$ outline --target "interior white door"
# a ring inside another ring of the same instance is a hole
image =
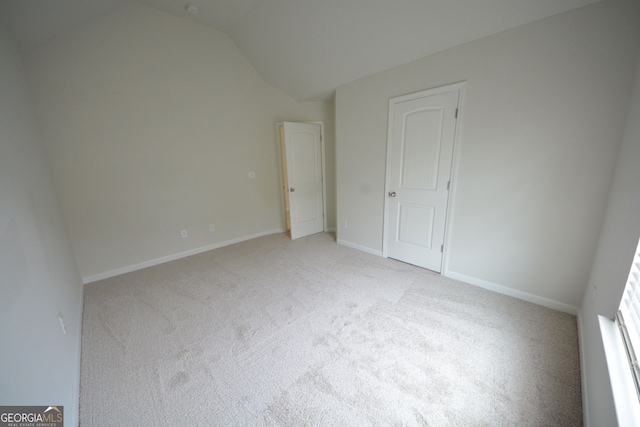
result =
[[[295,239],[324,231],[323,183],[321,126],[317,124],[283,122],[288,185],[291,228],[291,238]]]
[[[437,272],[441,271],[450,179],[453,156],[459,94],[459,90],[417,97],[407,96],[390,100],[387,181],[387,211],[385,243],[386,256],[426,268]]]

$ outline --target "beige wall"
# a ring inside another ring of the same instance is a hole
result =
[[[56,195],[22,62],[0,22],[0,365],[0,405],[42,405],[55,404],[64,406],[65,425],[78,425],[78,397],[82,303],[83,290]],[[66,335],[62,329],[59,319],[61,313],[66,325]]]
[[[275,126],[276,121],[325,120],[328,130],[333,128],[332,107],[325,102],[299,103],[266,84],[230,39],[223,33],[136,3],[130,4],[31,53],[27,59],[28,72],[53,173],[81,275],[85,278],[244,237],[278,230],[284,227]],[[333,139],[330,133],[327,139],[328,151],[333,151]],[[334,211],[329,211],[329,226],[335,226]],[[180,229],[188,229],[189,238],[180,238]],[[255,180],[248,179],[248,171],[255,171]],[[330,199],[335,185],[329,181]],[[215,224],[215,232],[209,232],[209,223]]]
[[[450,237],[448,275],[575,313],[580,305],[599,235],[621,137],[640,38],[639,12],[631,2],[605,1],[457,47],[395,69],[342,86],[336,92],[337,235],[341,242],[379,253],[382,249],[387,116],[388,100],[392,97],[461,81],[467,81],[457,150],[458,162],[453,178],[453,205],[449,226]]]

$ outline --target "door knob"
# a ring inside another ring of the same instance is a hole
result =
[[[289,190],[290,192],[294,192],[295,191],[294,188],[290,188]]]
[[[390,197],[396,197],[396,192],[389,192],[388,195]]]

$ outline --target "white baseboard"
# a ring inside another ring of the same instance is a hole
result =
[[[451,271],[448,271],[442,275],[450,278],[502,294],[533,303],[549,308],[577,316],[579,310],[578,307],[525,292],[487,281]]]
[[[484,280],[458,273],[450,270],[446,270],[441,275],[469,284],[519,299],[537,304],[545,307],[577,316],[580,308],[571,305],[511,288]],[[382,257],[383,255],[382,250],[377,250],[337,238],[337,243],[351,248]]]
[[[86,284],[160,264],[219,248],[227,246],[267,235],[286,232],[284,229],[273,229],[245,236],[174,254],[89,276],[82,278],[83,283]],[[570,314],[577,315],[579,310],[578,308],[561,302],[556,301],[476,278],[451,271],[447,271],[444,276],[499,293],[510,296]],[[337,239],[338,244],[368,253],[374,255],[382,257],[382,251],[374,249],[347,241],[341,239]]]
[[[186,251],[162,257],[128,266],[89,276],[82,278],[83,283],[86,284],[116,276],[149,267],[186,257],[241,242],[272,234],[283,233],[285,229],[275,229],[244,236],[229,240]]]
[[[382,252],[381,250],[377,250],[367,247],[360,245],[347,241],[339,239],[337,239],[337,243],[342,245],[348,247],[368,253],[382,257]]]

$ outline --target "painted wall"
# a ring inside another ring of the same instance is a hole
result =
[[[6,33],[4,25],[0,23],[0,348],[0,405],[63,405],[67,425],[72,426],[78,424],[78,395],[82,304],[83,290],[58,202],[40,133],[35,116],[33,104],[22,61],[16,52]],[[59,324],[59,313],[63,316],[66,326],[66,335]]]
[[[640,234],[640,166],[640,97],[640,55],[635,75],[635,83],[630,91],[633,95],[626,122],[623,140],[618,160],[605,218],[591,272],[582,303],[580,316],[583,375],[586,379],[586,396],[588,400],[588,411],[590,426],[611,425],[611,421],[616,419],[607,367],[597,317],[601,315],[612,319],[617,311],[621,299]]]
[[[550,302],[565,310],[578,312],[598,239],[623,128],[640,37],[640,26],[637,2],[606,1],[509,30],[340,87],[336,92],[337,208],[338,238],[347,244],[380,253],[382,248],[388,98],[461,81],[467,82],[462,108],[456,168],[452,184],[453,209],[450,214],[447,274],[506,289],[519,296],[534,296],[536,301]]]
[[[334,128],[331,107],[324,102],[298,103],[266,83],[226,34],[181,18],[132,2],[82,28],[57,39],[27,56],[27,68],[53,173],[81,275],[86,277],[215,244],[284,228],[284,211],[281,193],[275,125],[277,121],[325,120],[328,129]],[[329,227],[335,227],[334,211],[329,211]],[[330,133],[327,138],[328,152],[334,148]],[[188,229],[189,238],[180,238],[180,229]],[[255,179],[248,179],[248,171],[255,171]],[[334,191],[334,182],[328,182],[328,191]],[[215,232],[209,232],[209,224],[215,224]]]

